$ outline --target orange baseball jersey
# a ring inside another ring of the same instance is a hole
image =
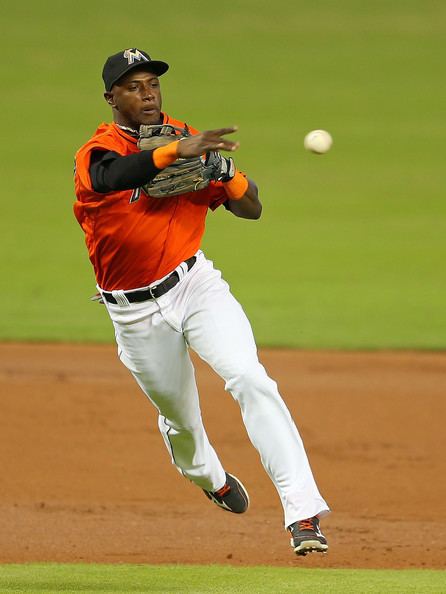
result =
[[[90,259],[93,265],[98,285],[105,290],[128,290],[146,286],[169,273],[183,261],[189,258],[199,249],[205,226],[205,219],[209,207],[213,210],[228,199],[221,182],[212,182],[206,189],[161,199],[148,196],[140,189],[117,191],[104,194],[93,191],[89,171],[91,155],[93,150],[113,151],[123,156],[138,152],[137,140],[114,123],[100,125],[91,139],[76,152],[75,167],[75,190],[77,199],[74,205],[74,213],[84,232]],[[164,114],[162,121],[184,129],[185,124]],[[191,134],[198,134],[197,130],[189,127]]]

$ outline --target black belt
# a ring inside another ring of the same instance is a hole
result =
[[[123,291],[126,298],[130,303],[141,302],[160,297],[174,287],[179,282],[180,278],[178,273],[175,271],[166,278],[166,279],[157,285],[148,289],[132,291]],[[102,291],[102,295],[106,301],[113,304],[117,304],[118,302],[111,292]],[[196,261],[196,257],[194,256],[184,262],[187,266],[188,272],[192,268]]]

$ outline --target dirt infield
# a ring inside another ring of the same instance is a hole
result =
[[[224,392],[223,382],[196,358],[203,413],[208,433],[226,468],[240,476],[251,493],[251,510],[242,517],[224,513],[207,501],[199,490],[175,472],[158,432],[154,410],[118,360],[113,346],[32,345],[2,344],[0,348],[1,423],[0,442],[1,487],[0,497],[0,562],[44,561],[259,564],[311,567],[446,567],[445,452],[446,354],[392,353],[335,353],[263,350],[260,358],[277,382],[304,438],[318,485],[334,511],[322,523],[330,544],[330,554],[294,558],[284,531],[279,499],[246,435],[236,403]]]

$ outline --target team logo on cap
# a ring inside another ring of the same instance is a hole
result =
[[[127,59],[129,65],[133,64],[136,61],[149,61],[147,57],[142,54],[138,49],[134,48],[132,49],[128,49],[124,51],[123,56],[123,57]]]

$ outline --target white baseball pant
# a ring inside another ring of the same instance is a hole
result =
[[[175,465],[181,473],[201,488],[215,492],[225,484],[225,471],[207,436],[202,420],[194,370],[188,351],[189,346],[225,380],[225,387],[240,405],[243,420],[250,440],[259,453],[264,467],[278,491],[284,511],[285,527],[298,520],[326,513],[328,508],[315,483],[301,438],[288,410],[278,391],[277,384],[269,377],[258,359],[256,346],[250,324],[242,308],[230,292],[229,286],[200,250],[195,265],[188,273],[182,264],[176,269],[180,276],[180,283],[159,298],[141,303],[128,303],[123,292],[113,291],[118,304],[105,303],[114,326],[119,357],[159,412],[159,428]]]

